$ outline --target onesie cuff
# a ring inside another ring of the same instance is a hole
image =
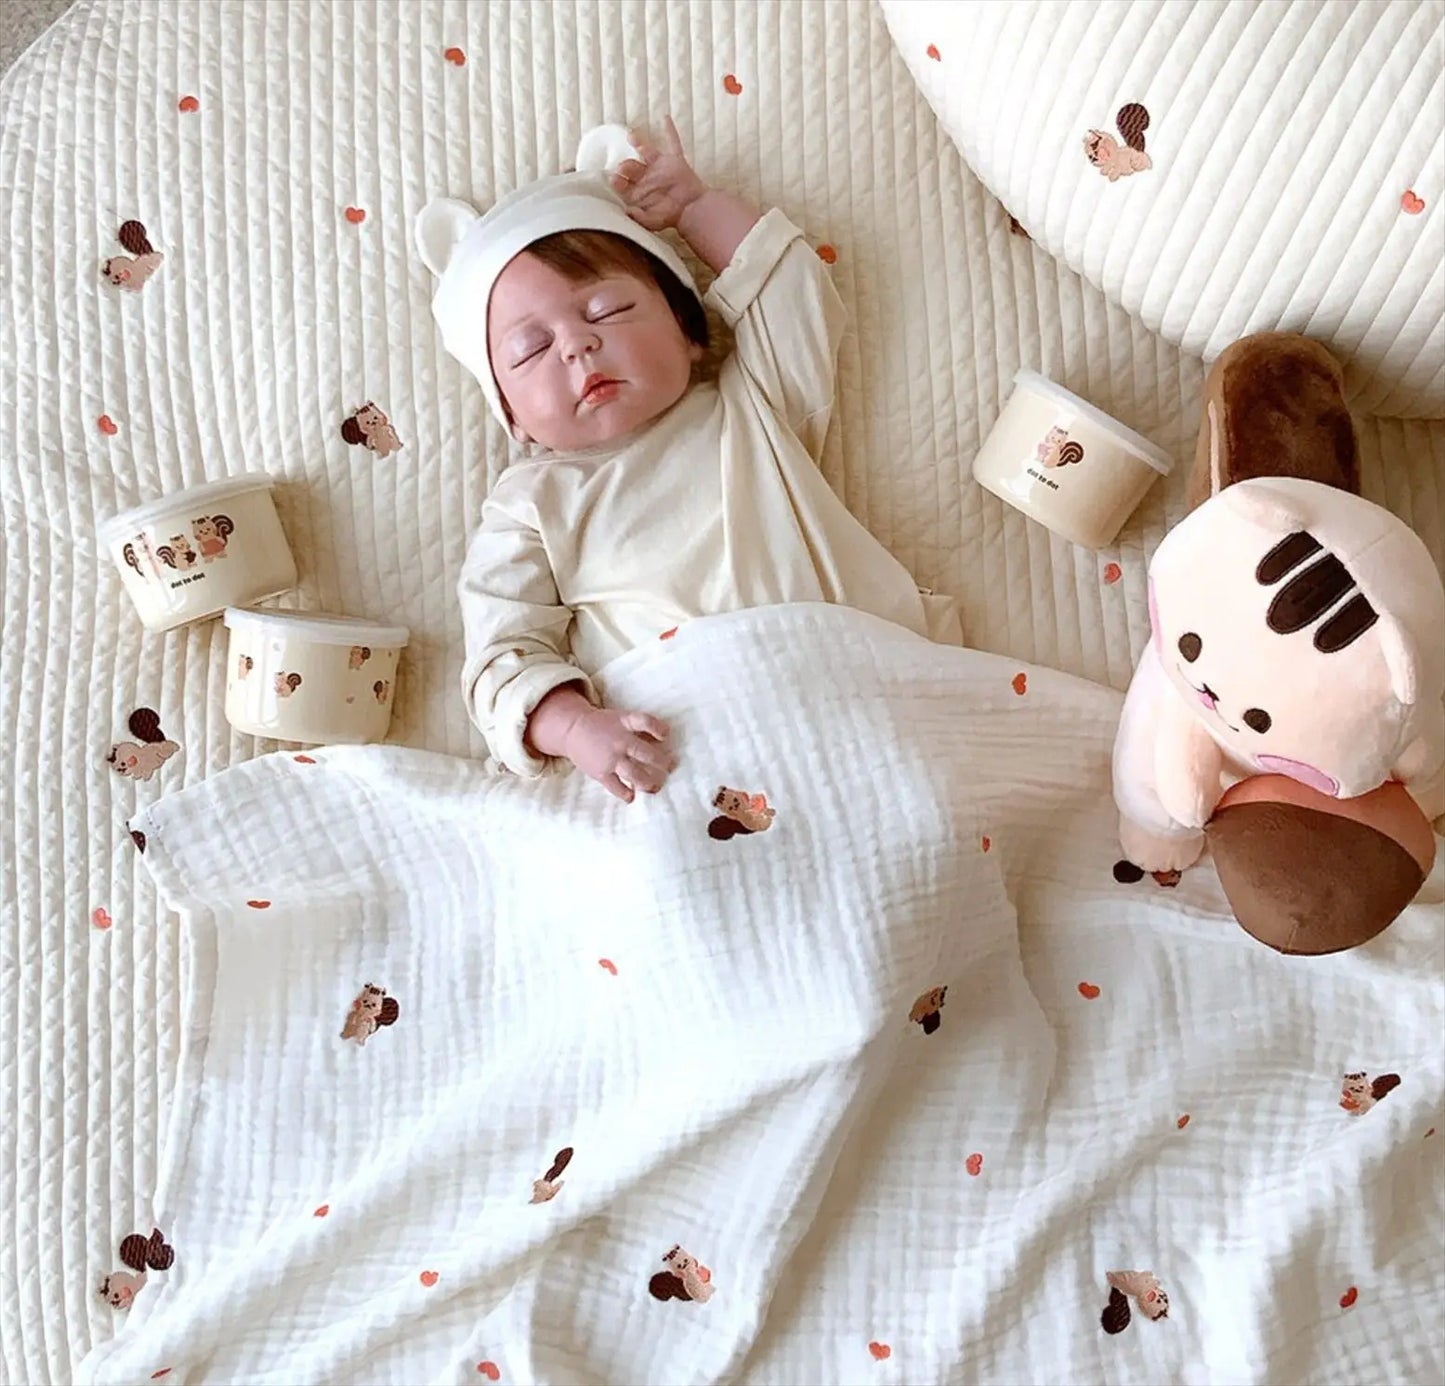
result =
[[[730,262],[716,277],[705,296],[705,302],[716,310],[730,328],[734,326],[749,309],[793,242],[803,237],[802,231],[778,208],[770,208],[758,220],[739,244]]]
[[[507,683],[496,699],[488,741],[494,757],[507,769],[523,778],[532,779],[539,777],[547,767],[550,758],[535,755],[526,747],[525,736],[528,719],[539,703],[556,687],[576,684],[595,707],[600,702],[591,681],[577,666],[563,663],[546,663],[529,666]]]

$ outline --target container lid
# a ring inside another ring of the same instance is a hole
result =
[[[389,626],[338,614],[271,609],[227,607],[223,621],[227,628],[283,638],[296,638],[320,644],[347,646],[365,645],[380,648],[403,648],[409,643],[409,629],[404,626]]]
[[[1114,435],[1125,448],[1161,474],[1167,476],[1173,468],[1173,457],[1141,434],[1121,423],[1089,402],[1046,377],[1032,370],[1022,369],[1015,373],[1014,385],[1023,385],[1070,407],[1100,428]]]
[[[173,492],[120,513],[100,522],[98,532],[102,543],[108,544],[180,508],[194,509],[198,515],[204,514],[218,502],[243,493],[274,486],[277,479],[263,473],[251,473],[201,484],[197,486]]]

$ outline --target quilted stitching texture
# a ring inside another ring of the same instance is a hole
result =
[[[222,715],[224,636],[217,625],[147,638],[96,550],[93,522],[129,503],[202,478],[264,467],[281,478],[280,507],[303,574],[296,604],[406,620],[414,634],[400,680],[394,739],[452,753],[477,753],[456,688],[461,655],[452,585],[487,485],[507,455],[476,388],[443,352],[428,314],[429,278],[410,250],[410,216],[438,191],[482,201],[566,160],[585,124],[672,110],[700,168],[717,181],[778,205],[838,255],[834,272],[853,319],[841,353],[841,403],[824,470],[849,504],[925,584],[961,597],[971,643],[1124,687],[1146,628],[1142,561],[1179,508],[1179,477],[1154,489],[1113,550],[1095,556],[1054,539],[970,483],[966,471],[1020,363],[1043,369],[1183,457],[1191,450],[1202,368],[1021,237],[954,151],[893,50],[879,12],[861,4],[411,4],[153,6],[119,1],[79,5],[7,75],[0,96],[0,170],[7,236],[0,257],[0,494],[4,524],[4,835],[0,842],[0,994],[6,1042],[0,1055],[0,1198],[9,1235],[0,1251],[0,1337],[8,1380],[62,1381],[113,1320],[92,1292],[123,1234],[144,1229],[180,1029],[177,932],[146,883],[123,824],[139,805],[271,747],[232,733]],[[1445,439],[1432,425],[1364,420],[1368,487],[1418,527],[1439,558],[1445,545]],[[137,705],[152,706],[183,751],[149,785],[116,779],[103,758]],[[166,261],[137,295],[117,292],[98,273],[125,219],[141,219]],[[384,462],[341,442],[339,421],[368,397],[387,410],[407,446]],[[115,921],[107,932],[89,922],[98,906]]]
[[[1217,4],[1199,0],[960,0],[928,4],[883,0],[900,51],[970,164],[1039,241],[1168,340],[1211,361],[1227,344],[1253,331],[1282,326],[1326,341],[1346,362],[1352,406],[1379,413],[1440,417],[1445,411],[1445,5],[1439,0],[1388,0],[1384,3]],[[1107,182],[1084,156],[1083,139],[1093,129],[1122,144],[1115,116],[1131,102],[1148,112],[1142,143],[1153,167]]]

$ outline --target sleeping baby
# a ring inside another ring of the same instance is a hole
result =
[[[615,657],[691,618],[777,603],[828,602],[853,606],[949,644],[961,640],[951,603],[922,594],[906,571],[845,508],[817,468],[834,401],[836,355],[844,324],[843,306],[820,259],[787,217],[705,184],[691,168],[670,118],[661,141],[606,126],[583,137],[577,172],[541,180],[514,192],[481,217],[465,203],[439,198],[416,224],[422,258],[440,278],[432,306],[447,349],[475,374],[495,415],[528,453],[503,473],[486,502],[458,584],[467,642],[463,685],[471,716],[500,764],[521,776],[537,776],[552,757],[568,761],[623,800],[660,790],[675,763],[667,725],[643,709],[604,708],[588,676]],[[660,232],[671,227],[716,274],[706,299],[735,333],[735,348],[714,382],[695,382],[694,371],[708,344],[707,317],[688,270]]]

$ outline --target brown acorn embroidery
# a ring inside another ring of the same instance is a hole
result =
[[[1092,128],[1082,140],[1087,159],[1111,182],[1152,168],[1152,160],[1145,150],[1144,134],[1150,124],[1149,112],[1141,103],[1129,103],[1120,108],[1116,117],[1116,123],[1123,145],[1105,132]]]
[[[358,670],[371,658],[372,652],[370,647],[362,646],[352,646],[349,653],[348,666],[350,670]]]
[[[121,1241],[118,1252],[123,1269],[112,1273],[103,1278],[98,1288],[98,1296],[114,1308],[128,1310],[147,1280],[147,1271],[165,1271],[173,1265],[175,1258],[174,1250],[164,1239],[159,1229],[154,1229],[149,1239],[138,1232],[130,1234]]]
[[[1056,426],[1051,428],[1037,446],[1036,457],[1043,466],[1050,468],[1080,463],[1084,457],[1084,449],[1077,441],[1069,439],[1067,431],[1061,427]]]
[[[674,1299],[704,1303],[711,1299],[715,1291],[710,1271],[678,1245],[674,1245],[662,1258],[667,1269],[653,1275],[649,1283],[649,1290],[653,1297],[663,1302]]]
[[[131,292],[138,292],[158,268],[164,256],[153,248],[142,223],[136,220],[126,220],[119,229],[116,239],[129,254],[115,256],[104,261],[101,273],[111,284]]]
[[[340,429],[343,440],[350,445],[360,445],[383,457],[401,449],[403,444],[385,413],[372,402],[368,401],[342,421]]]
[[[140,853],[145,854],[147,843],[147,838],[144,832],[134,829],[129,829],[129,834],[134,844]]]
[[[178,743],[168,740],[161,729],[158,714],[152,709],[143,707],[135,710],[128,719],[128,729],[137,740],[118,742],[112,746],[106,758],[107,762],[118,775],[147,783],[165,763],[181,749]]]
[[[1345,1110],[1356,1116],[1363,1114],[1401,1084],[1400,1076],[1393,1073],[1379,1074],[1371,1081],[1365,1071],[1344,1074],[1339,1105]]]
[[[551,1201],[564,1185],[561,1176],[571,1161],[574,1152],[572,1147],[565,1147],[556,1154],[552,1165],[543,1177],[534,1181],[530,1204],[538,1204]]]
[[[765,794],[753,795],[723,786],[718,789],[711,806],[721,811],[708,825],[708,835],[715,840],[725,841],[737,835],[745,835],[767,831],[773,824],[777,812],[769,806]]]
[[[277,696],[284,699],[290,698],[303,683],[303,678],[299,673],[282,671],[275,676],[274,689]]]
[[[353,1000],[340,1037],[354,1042],[361,1048],[380,1028],[394,1025],[399,1016],[399,1003],[383,989],[367,982]]]
[[[941,1022],[941,1010],[944,1004],[947,986],[935,987],[924,993],[914,1002],[909,1014],[909,1021],[919,1024],[925,1034],[932,1034],[939,1029]]]
[[[1152,1321],[1168,1317],[1169,1298],[1152,1272],[1138,1272],[1108,1272],[1105,1277],[1110,1287],[1109,1303],[1101,1313],[1101,1325],[1106,1333],[1113,1335],[1123,1332],[1131,1322],[1130,1296],[1134,1298],[1141,1312]]]

